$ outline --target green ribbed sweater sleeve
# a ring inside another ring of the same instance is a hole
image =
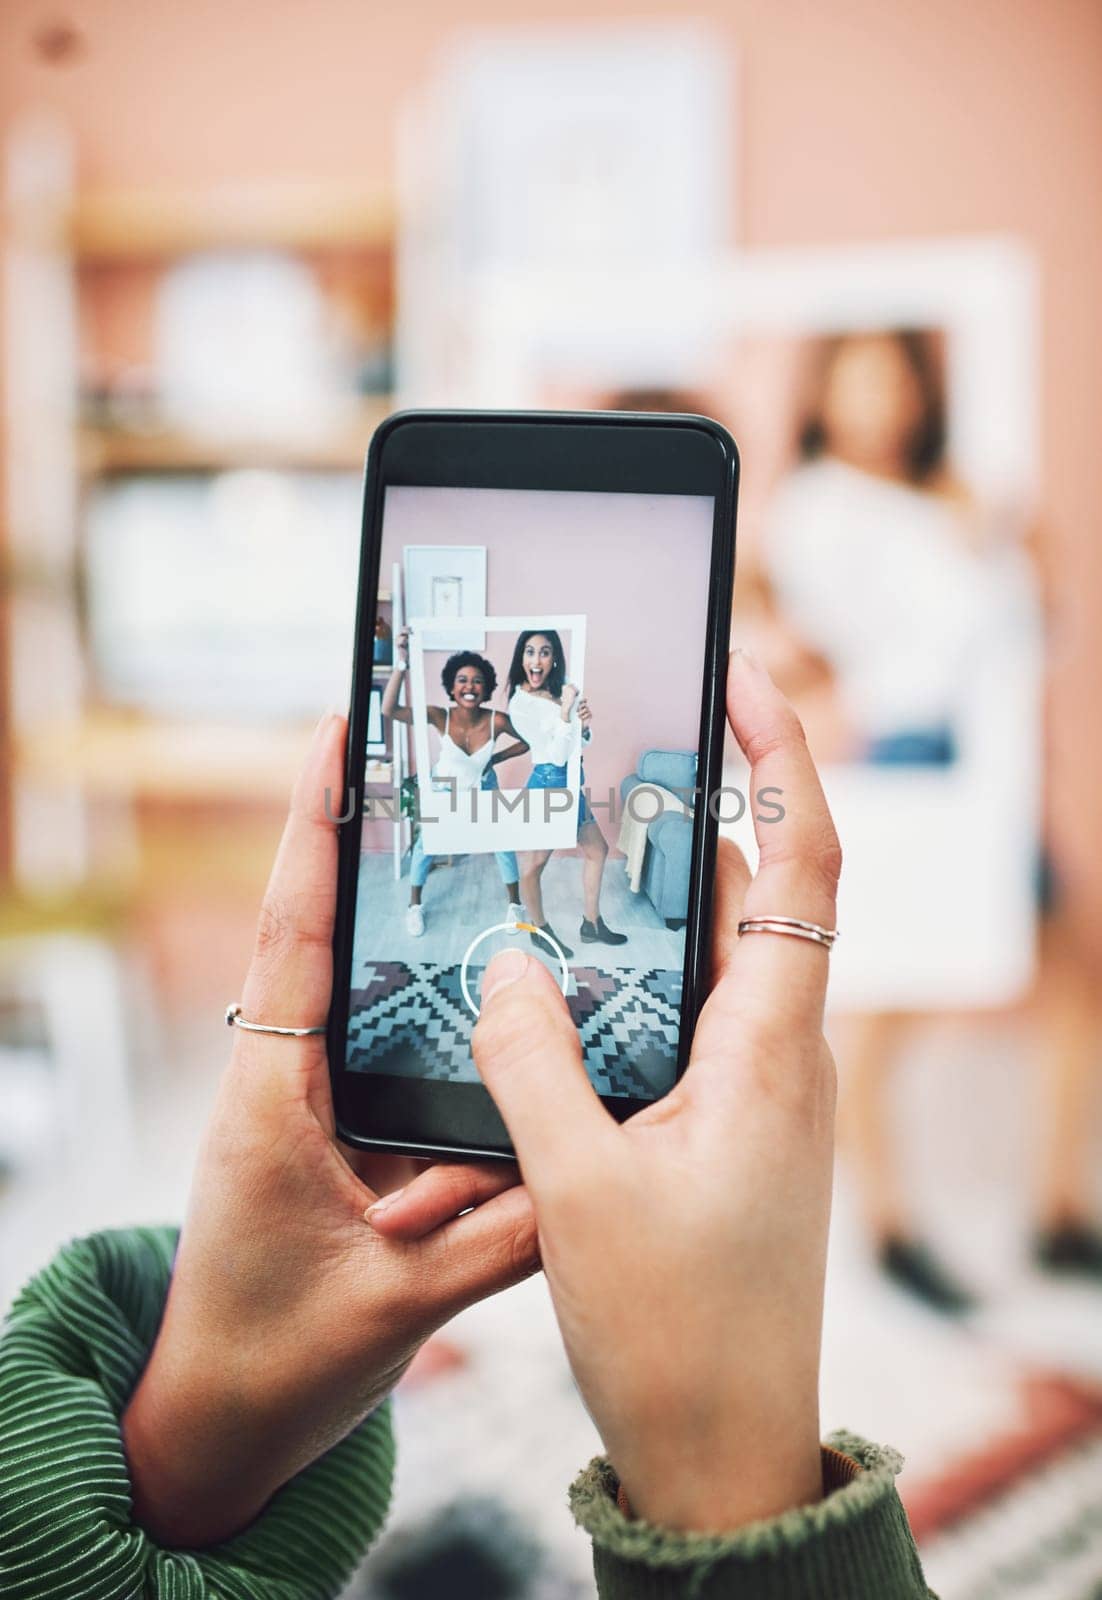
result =
[[[163,1551],[131,1521],[131,1495],[118,1421],[155,1339],[170,1276],[177,1232],[164,1228],[106,1232],[70,1244],[21,1292],[0,1334],[0,1592],[9,1600],[319,1600],[337,1595],[381,1528],[389,1503],[394,1454],[388,1407],[380,1408],[340,1444],[283,1488],[253,1525],[232,1540],[199,1552]],[[723,1536],[676,1533],[633,1520],[618,1508],[616,1476],[605,1460],[593,1461],[570,1490],[574,1515],[594,1540],[594,1566],[602,1600],[931,1600],[894,1482],[899,1457],[853,1436],[835,1435],[831,1442],[862,1470],[819,1503]]]
[[[164,1304],[177,1236],[172,1228],[144,1228],[102,1233],[71,1243],[21,1291],[0,1334],[0,1591],[7,1600],[283,1600],[322,1600],[337,1595],[381,1528],[389,1503],[395,1456],[388,1407],[381,1408],[336,1447],[285,1486],[251,1526],[227,1542],[197,1552],[163,1551],[131,1519],[131,1492],[118,1421],[152,1348]]]
[[[901,1463],[896,1453],[847,1434],[834,1434],[828,1443],[861,1468],[851,1481],[827,1494],[821,1502],[741,1529],[729,1535],[685,1534],[659,1528],[627,1517],[617,1503],[618,1479],[606,1459],[596,1458],[571,1486],[570,1499],[576,1521],[593,1539],[595,1571],[600,1600],[936,1600],[925,1584],[917,1551],[893,1481]]]

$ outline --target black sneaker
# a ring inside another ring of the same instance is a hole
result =
[[[896,1237],[885,1240],[878,1249],[879,1266],[895,1284],[921,1301],[931,1309],[948,1316],[961,1316],[974,1308],[976,1300],[964,1287],[954,1280],[924,1245],[902,1238]]]
[[[541,932],[550,936],[560,948],[564,957],[568,961],[573,958],[574,952],[554,932],[550,925],[546,923],[541,926]],[[547,955],[547,948],[545,942],[530,932],[529,937],[534,947],[543,954]]]
[[[582,920],[580,931],[580,938],[583,943],[601,942],[610,945],[617,946],[628,942],[628,936],[610,930],[602,917],[598,917],[596,924],[586,919]]]
[[[1039,1265],[1049,1271],[1090,1277],[1102,1281],[1102,1233],[1085,1223],[1067,1223],[1041,1231],[1037,1236],[1034,1245],[1034,1256]]]

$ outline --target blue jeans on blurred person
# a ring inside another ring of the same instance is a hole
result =
[[[952,726],[939,724],[928,727],[906,729],[873,739],[866,749],[864,758],[867,763],[880,766],[902,766],[939,767],[951,765],[957,758],[957,744]]]

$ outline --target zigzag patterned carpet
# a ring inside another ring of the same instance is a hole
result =
[[[354,969],[348,1037],[348,1064],[351,1069],[452,1081],[479,1081],[469,1050],[473,1019],[463,999],[456,965],[421,964],[414,966],[398,961],[367,961]],[[682,973],[660,969],[603,971],[594,967],[572,966],[576,989],[567,1003],[580,1034],[587,1071],[599,1095],[650,1099],[669,1090],[675,1079]],[[480,975],[471,969],[472,986]]]

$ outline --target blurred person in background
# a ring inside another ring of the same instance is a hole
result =
[[[835,704],[832,718],[814,717],[833,746],[816,754],[897,767],[945,768],[958,757],[956,714],[975,639],[991,597],[993,565],[1000,555],[999,528],[946,464],[944,390],[934,353],[923,334],[901,330],[838,337],[824,347],[799,443],[802,462],[783,482],[771,506],[762,555],[775,612],[765,636],[774,673],[797,703],[806,690],[820,708],[824,687]],[[1089,1143],[1099,1018],[1084,960],[1063,921],[1046,856],[1039,891],[1045,921],[1037,986],[1044,1106],[1035,1257],[1042,1266],[1102,1277],[1102,1237],[1089,1211]],[[895,1011],[848,1018],[844,1030],[841,1138],[857,1177],[861,1205],[882,1267],[897,1283],[943,1313],[965,1312],[973,1298],[926,1245],[904,1189],[886,1104],[892,1069],[920,1017]]]

